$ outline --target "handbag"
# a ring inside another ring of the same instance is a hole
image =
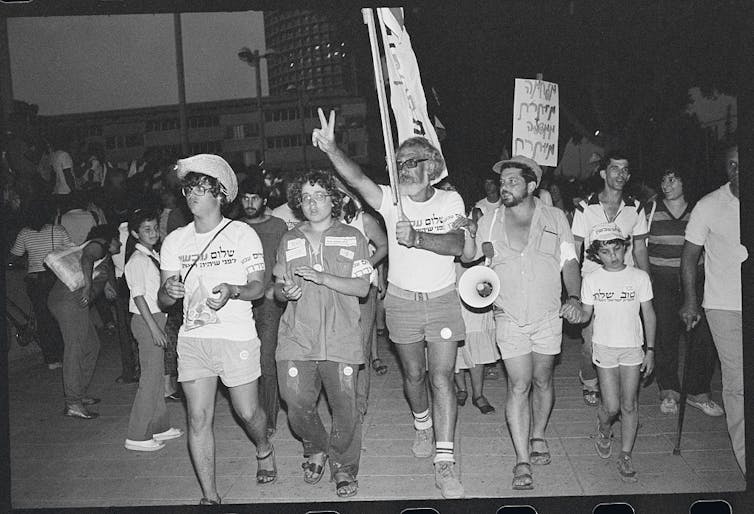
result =
[[[86,241],[80,245],[51,252],[45,257],[44,262],[55,274],[59,280],[72,292],[84,287],[85,283],[81,261],[83,253],[83,248],[93,241]],[[106,258],[103,258],[96,261],[93,265],[93,279],[99,274],[95,268]]]

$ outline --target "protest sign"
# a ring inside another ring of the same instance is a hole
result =
[[[515,79],[512,143],[512,155],[523,155],[532,159],[540,165],[549,166],[556,166],[558,154],[559,101],[558,84],[534,79]]]

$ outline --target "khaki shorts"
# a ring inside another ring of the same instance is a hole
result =
[[[392,341],[397,344],[407,344],[420,342],[425,340],[429,343],[440,342],[456,342],[466,339],[465,326],[461,313],[462,308],[458,294],[454,289],[443,295],[423,301],[418,301],[402,298],[388,292],[383,301],[386,315],[386,324]]]
[[[619,366],[637,366],[643,364],[644,352],[641,347],[611,347],[594,343],[593,345],[592,362],[597,366],[601,368],[615,368]]]
[[[562,319],[557,315],[526,325],[521,326],[512,321],[505,313],[495,313],[496,341],[503,360],[526,355],[533,352],[544,355],[556,355],[561,352],[562,332]]]
[[[261,344],[259,338],[243,341],[236,341],[224,339],[208,339],[202,338],[180,337],[177,342],[178,364],[178,382],[185,382],[208,377],[220,377],[224,385],[228,387],[233,387],[253,382],[261,376],[260,359],[260,348]]]

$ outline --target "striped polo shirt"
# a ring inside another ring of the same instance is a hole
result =
[[[21,256],[27,253],[27,273],[34,273],[46,271],[43,262],[45,257],[54,250],[60,250],[74,245],[70,237],[65,228],[59,225],[55,225],[45,224],[39,232],[28,227],[22,228],[15,241],[10,253],[16,256]]]
[[[693,206],[689,204],[679,218],[674,217],[663,201],[659,200],[656,205],[656,209],[650,225],[648,244],[648,252],[649,262],[652,267],[679,269],[681,256],[685,238],[685,231]]]

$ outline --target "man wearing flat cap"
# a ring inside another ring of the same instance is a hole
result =
[[[276,469],[273,448],[266,434],[266,415],[258,401],[257,381],[260,376],[260,343],[253,318],[251,301],[260,298],[264,292],[264,261],[262,244],[254,229],[242,222],[229,220],[222,215],[221,207],[233,201],[238,193],[237,177],[226,161],[217,155],[201,154],[177,161],[176,169],[188,206],[194,217],[193,222],[170,233],[161,247],[161,286],[158,298],[164,308],[184,297],[183,323],[178,334],[178,374],[187,400],[189,449],[203,493],[201,504],[215,504],[220,502],[216,486],[213,423],[216,387],[218,375],[228,389],[233,407],[257,449],[257,483],[269,483],[276,479]]]
[[[475,253],[464,253],[463,260],[475,260],[485,255],[500,280],[500,292],[493,305],[496,329],[496,339],[508,376],[508,392],[506,400],[506,418],[516,454],[512,485],[513,489],[531,489],[533,485],[531,464],[549,465],[551,458],[544,432],[555,400],[552,379],[555,356],[560,353],[563,317],[576,321],[580,286],[579,269],[572,234],[562,210],[545,204],[533,195],[543,174],[540,166],[530,158],[518,155],[495,164],[492,169],[500,176],[500,193],[502,205],[491,213],[480,218],[478,230],[466,231],[467,238],[476,233],[473,239]],[[561,275],[569,299],[561,306]]]

